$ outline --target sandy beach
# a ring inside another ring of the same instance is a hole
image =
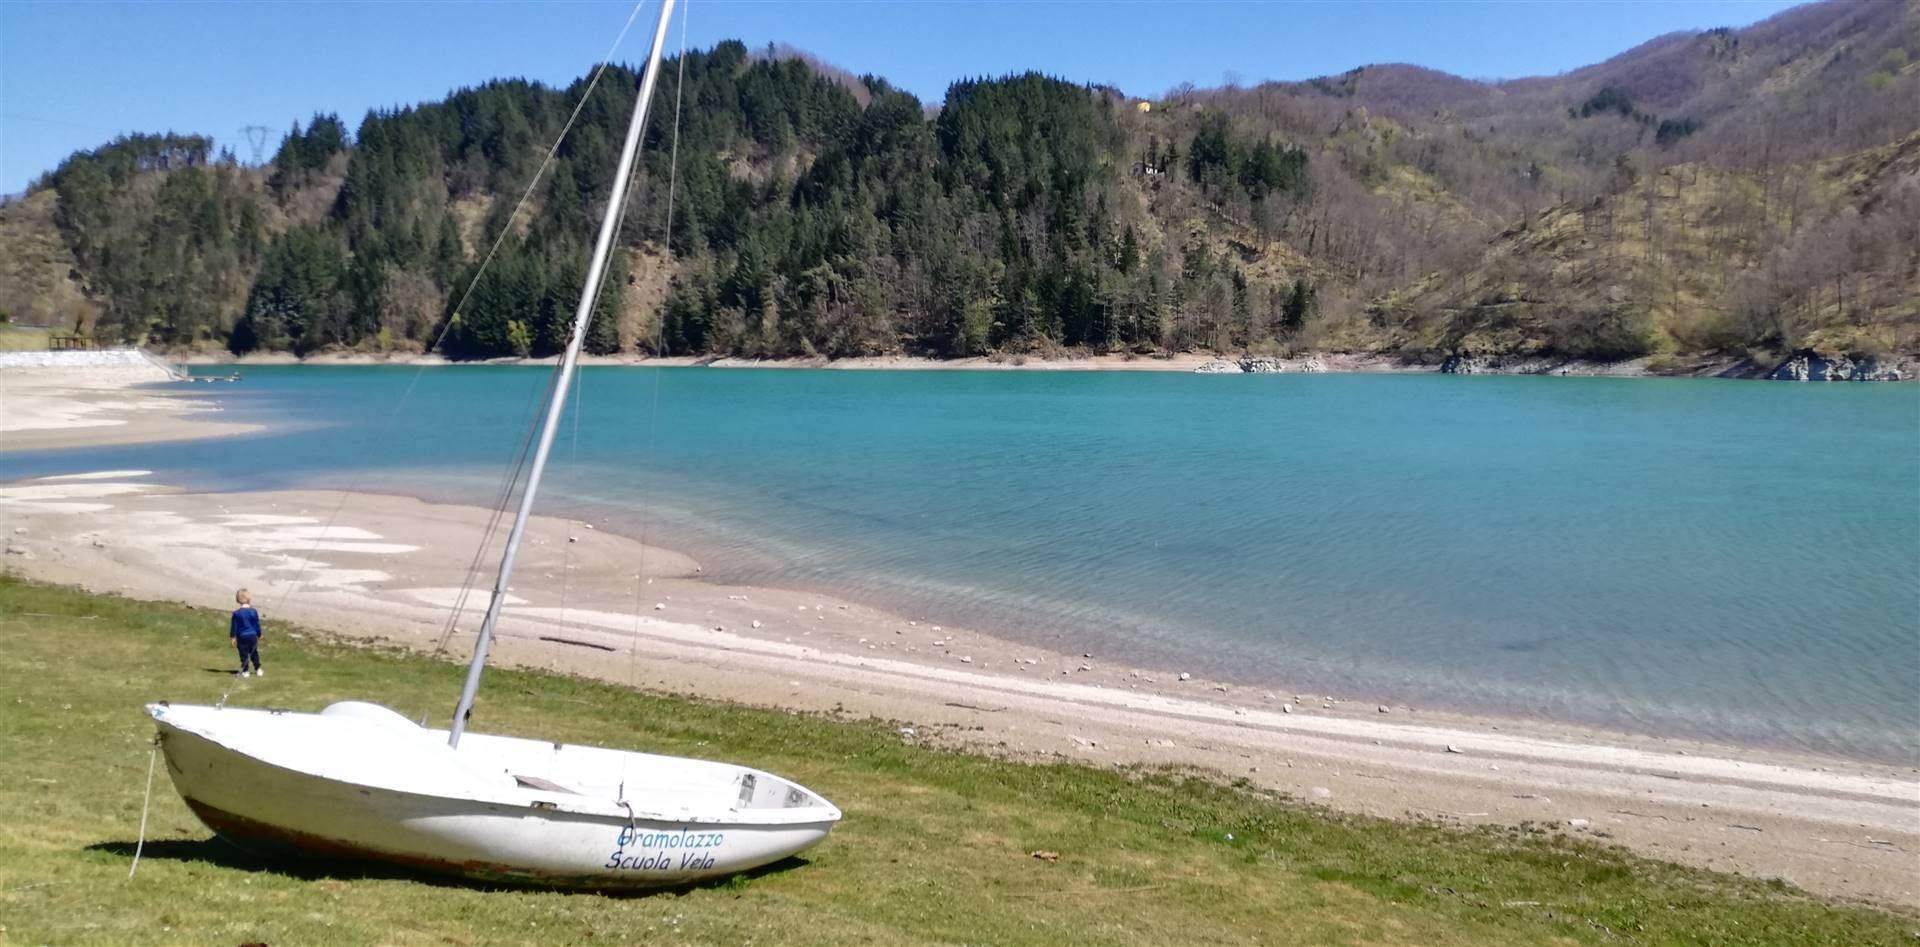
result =
[[[1596,731],[1542,722],[1469,717],[1342,698],[1302,681],[1268,689],[1233,686],[1085,654],[1061,654],[803,591],[729,586],[707,581],[694,559],[612,533],[604,524],[543,518],[532,523],[496,654],[501,662],[562,670],[656,691],[895,721],[903,739],[1031,759],[1066,757],[1099,765],[1170,764],[1200,766],[1342,811],[1477,824],[1535,824],[1681,862],[1787,881],[1819,894],[1920,906],[1920,770]],[[465,659],[492,574],[487,556],[451,635],[446,631],[490,512],[399,497],[311,492],[190,494],[146,470],[77,471],[0,486],[6,569],[29,578],[207,608],[209,666],[229,661],[223,623],[235,587],[248,586],[270,625],[289,622]],[[139,380],[9,371],[0,416],[6,451],[240,433],[240,427],[205,418],[188,399],[128,387]],[[271,701],[272,677],[235,692],[241,703]],[[396,707],[408,716],[449,714],[446,707]],[[475,726],[485,728],[484,691]],[[156,697],[212,699],[215,693]]]
[[[22,364],[0,364],[0,448],[12,451],[138,443],[224,436],[253,431],[252,426],[210,418],[216,406],[169,391],[156,391],[139,386],[171,380],[172,376],[160,365],[144,360],[115,360],[103,364],[60,366],[35,364],[25,356],[42,353],[9,353],[9,360]],[[89,353],[68,353],[84,357]]]

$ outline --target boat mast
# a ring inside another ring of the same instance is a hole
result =
[[[625,137],[609,199],[599,229],[590,264],[573,321],[571,337],[557,371],[557,379],[550,397],[524,491],[509,536],[450,729],[449,745],[457,747],[473,705],[526,526],[562,414],[567,393],[587,331],[621,215],[631,171],[638,152],[659,69],[667,31],[675,0],[663,0],[649,56],[638,87],[638,96]]]

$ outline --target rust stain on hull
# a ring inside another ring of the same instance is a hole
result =
[[[657,888],[673,884],[603,876],[542,872],[481,860],[449,860],[384,851],[328,837],[287,829],[228,812],[183,795],[188,807],[219,836],[243,850],[266,858],[290,854],[325,859],[380,862],[419,872],[506,884],[593,889]]]

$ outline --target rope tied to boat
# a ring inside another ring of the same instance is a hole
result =
[[[130,867],[128,878],[131,879],[137,868],[144,846],[144,839],[148,821],[154,772],[160,747],[160,739],[157,733],[150,745],[150,752],[142,810],[137,836],[136,848]]]

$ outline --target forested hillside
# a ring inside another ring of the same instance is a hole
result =
[[[587,343],[591,351],[782,356],[1079,351],[1358,351],[1431,358],[1458,353],[1618,359],[1665,352],[1771,356],[1807,348],[1856,356],[1920,350],[1920,4],[1815,3],[1743,30],[1665,36],[1604,63],[1556,77],[1484,84],[1408,66],[1373,66],[1309,82],[1169,92],[1150,101],[1033,74],[955,82],[939,104],[778,51],[725,43],[665,67],[611,280]],[[294,126],[267,167],[245,167],[194,135],[131,136],[73,156],[0,214],[0,310],[20,321],[179,348],[418,351],[435,344],[455,358],[550,354],[561,345],[636,83],[619,67],[602,78],[545,175],[534,173],[588,83],[557,89],[513,79],[457,92],[440,102],[368,114],[353,129],[331,114]],[[529,184],[531,200],[476,283],[472,277]],[[671,168],[674,102],[680,101],[678,168]]]

